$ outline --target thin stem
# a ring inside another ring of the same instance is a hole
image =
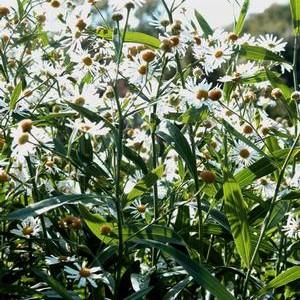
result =
[[[119,255],[118,260],[116,274],[116,281],[115,298],[118,299],[119,293],[119,287],[121,276],[122,263],[123,251],[123,234],[122,230],[123,224],[122,201],[121,178],[121,165],[123,154],[123,145],[124,123],[124,119],[121,104],[119,100],[118,85],[117,87],[119,68],[120,64],[123,50],[123,46],[128,25],[130,11],[128,8],[123,34],[120,43],[117,56],[117,68],[114,89],[115,98],[117,106],[118,116],[119,122],[118,126],[118,130],[116,138],[116,151],[115,180],[115,198],[117,214],[118,232],[118,240],[119,238],[118,251]],[[120,25],[117,21],[117,28],[118,36],[120,39],[121,35]]]
[[[253,267],[254,262],[262,241],[264,235],[269,225],[271,217],[276,201],[284,175],[287,166],[294,151],[295,147],[296,147],[300,137],[300,136],[299,132],[298,134],[293,144],[293,145],[288,154],[281,169],[278,179],[275,190],[274,195],[270,203],[268,211],[264,219],[261,231],[255,248],[250,261],[249,269],[248,269],[244,283],[243,296],[243,300],[246,296],[247,290],[249,280]]]

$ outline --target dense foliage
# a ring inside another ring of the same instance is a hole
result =
[[[293,62],[284,55],[287,42],[271,33],[255,37],[242,31],[250,1],[244,0],[231,33],[220,29],[213,30],[198,11],[193,12],[193,19],[184,8],[184,1],[160,0],[163,11],[148,23],[161,34],[157,37],[132,30],[131,19],[136,9],[144,5],[144,0],[110,0],[107,8],[113,12],[110,18],[95,1],[19,0],[10,5],[0,4],[0,201],[1,205],[0,254],[0,294],[2,299],[300,299],[300,222],[299,107],[300,97],[297,68],[300,27],[300,5],[298,0],[290,0],[294,34]],[[193,56],[190,65],[182,64],[186,55]],[[290,73],[293,81],[285,83],[282,77]],[[177,11],[181,11],[181,20],[174,17]]]

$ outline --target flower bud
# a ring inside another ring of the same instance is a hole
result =
[[[145,50],[141,52],[141,55],[142,59],[148,63],[152,62],[155,58],[156,54],[154,51],[150,50]]]
[[[112,16],[112,20],[118,22],[122,20],[123,19],[123,15],[119,13],[114,13]]]
[[[10,11],[9,11],[8,7],[4,6],[5,5],[0,5],[0,17],[7,16],[8,15]]]
[[[19,121],[19,126],[22,130],[24,132],[30,132],[32,128],[33,124],[32,120],[30,119],[26,119],[22,120],[20,123]]]
[[[222,95],[222,91],[218,88],[213,88],[213,89],[209,91],[208,96],[212,101],[217,101],[221,99]]]
[[[205,171],[200,172],[200,177],[205,183],[210,184],[214,183],[216,179],[216,175],[212,172],[207,170],[203,170]]]

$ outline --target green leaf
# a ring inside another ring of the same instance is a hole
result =
[[[293,21],[294,27],[294,31],[296,35],[300,35],[300,4],[299,0],[290,0],[290,5]]]
[[[160,241],[164,243],[170,243],[180,245],[184,245],[185,243],[181,238],[175,231],[170,228],[164,226],[152,224],[145,228],[145,225],[136,224],[134,225],[127,225],[122,227],[122,234],[124,242],[136,242],[140,240],[149,239],[154,239]],[[98,214],[92,214],[82,205],[80,205],[80,212],[83,219],[90,230],[94,235],[104,243],[109,244],[118,244],[119,241],[118,236],[118,228],[113,223],[109,223]],[[101,228],[104,224],[111,228],[111,232],[105,235],[101,233]]]
[[[34,217],[45,213],[53,209],[57,208],[66,204],[74,204],[79,202],[90,203],[98,203],[96,199],[100,196],[94,195],[81,194],[77,195],[65,195],[54,197],[49,198],[33,204],[29,205],[26,207],[13,212],[8,215],[8,220],[20,219],[24,219],[27,217],[32,216]]]
[[[160,46],[160,41],[159,39],[147,34],[139,32],[126,32],[124,41],[130,43],[135,43],[142,44],[155,48],[159,48]],[[104,39],[111,41],[113,40],[114,32],[114,30],[112,29],[101,28],[97,30],[97,32],[98,36]]]
[[[300,266],[295,266],[288,269],[280,274],[275,278],[272,280],[264,287],[259,291],[258,296],[260,296],[266,293],[268,290],[275,289],[282,286],[286,285],[289,283],[299,279],[300,277]]]
[[[60,282],[55,279],[47,274],[35,268],[33,268],[33,272],[40,278],[45,282],[63,298],[63,299],[70,300],[78,299],[78,297],[75,298],[71,296],[67,290],[62,286]]]
[[[148,173],[148,170],[146,165],[143,159],[140,155],[130,148],[125,146],[123,146],[124,156],[128,159],[134,163],[135,163],[135,165],[139,167],[145,175]]]
[[[258,61],[268,61],[283,62],[287,63],[287,62],[284,58],[277,54],[264,48],[257,46],[252,46],[247,44],[243,44],[241,47],[240,51],[240,55],[245,57],[246,59]]]
[[[207,106],[204,105],[199,109],[192,107],[190,108],[179,117],[179,121],[184,124],[188,124],[197,122],[201,122],[207,119],[209,111]]]
[[[125,298],[124,300],[135,300],[144,299],[144,295],[145,297],[153,288],[153,286],[149,286],[151,287],[148,287],[137,292]]]
[[[256,162],[249,166],[243,169],[236,174],[234,176],[235,180],[239,183],[242,188],[247,186],[254,182],[257,179],[272,173],[276,170],[277,170],[277,165],[272,162],[268,157],[263,157]]]
[[[231,95],[234,90],[236,86],[236,83],[232,82],[225,82],[223,89],[223,94],[224,98],[228,103],[230,100]]]
[[[246,205],[244,201],[240,186],[233,178],[229,178],[223,185],[223,189],[225,201],[225,209],[228,220],[231,228],[231,232],[233,236],[235,243],[237,251],[243,261],[248,268],[250,263],[251,257],[251,242],[250,231],[248,222],[247,215]]]
[[[169,122],[167,124],[167,128],[169,132],[169,135],[163,132],[158,132],[157,135],[167,142],[167,144],[174,148],[177,153],[182,157],[188,167],[190,171],[192,176],[195,178],[198,176],[197,172],[196,161],[191,149],[186,139],[177,126]]]
[[[252,75],[247,77],[243,77],[241,80],[243,84],[253,84],[261,82],[268,81],[269,79],[266,71],[258,71],[258,72]],[[281,75],[275,72],[272,72],[273,76],[276,76],[274,77],[279,78],[280,76]]]
[[[11,111],[12,110],[15,108],[17,101],[18,101],[22,91],[22,82],[20,81],[16,86],[13,91],[11,96],[9,106]]]
[[[181,252],[170,246],[154,240],[144,240],[137,243],[150,247],[153,247],[158,249],[169,255],[180,265],[188,272],[200,286],[207,290],[219,300],[235,300],[234,296],[228,291],[226,289],[211,273],[211,271],[209,271],[201,265],[193,261],[192,259]]]
[[[250,0],[245,0],[242,7],[238,20],[235,25],[234,28],[234,30],[235,34],[239,36],[243,29],[245,21],[245,18],[247,14],[249,7]]]
[[[178,299],[179,294],[180,294],[185,287],[192,281],[192,277],[188,276],[188,277],[184,279],[171,288],[170,289],[165,295],[162,300],[174,300]]]
[[[207,38],[208,36],[213,34],[213,30],[201,14],[196,10],[195,11],[194,10],[195,16],[203,32],[204,36],[205,37]]]
[[[147,192],[153,186],[156,181],[162,177],[164,171],[164,167],[165,166],[161,165],[160,166],[153,170],[140,180],[138,182],[129,193],[127,196],[128,201],[131,201]]]

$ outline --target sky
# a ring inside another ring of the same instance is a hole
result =
[[[205,18],[211,26],[215,28],[230,24],[233,22],[233,12],[232,5],[228,2],[233,2],[226,0],[186,0],[185,6],[190,9],[190,8],[194,8],[198,10]],[[290,2],[287,0],[250,0],[249,13],[258,13],[262,12],[271,5],[275,3],[282,4],[287,4]],[[243,1],[239,0],[240,4]]]

